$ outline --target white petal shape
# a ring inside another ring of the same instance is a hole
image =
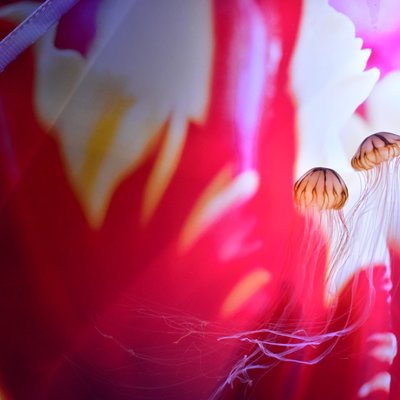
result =
[[[259,183],[259,178],[258,173],[254,170],[247,170],[233,177],[232,172],[230,167],[225,167],[210,183],[200,196],[197,202],[193,208],[184,226],[179,240],[181,249],[186,250],[191,247],[196,240],[198,240],[205,231],[231,208],[240,205],[254,196],[258,189]],[[245,237],[248,232],[246,226],[242,226],[241,229]],[[226,250],[222,247],[221,251],[225,251],[226,258]]]
[[[355,38],[354,26],[347,17],[337,12],[323,0],[306,0],[304,4],[303,16],[300,28],[298,43],[293,58],[291,68],[292,88],[297,105],[298,154],[296,178],[312,167],[319,166],[332,167],[342,175],[346,169],[347,162],[340,140],[340,132],[343,127],[360,103],[364,101],[371,91],[379,76],[378,70],[374,69],[364,72],[369,55],[369,50],[361,50],[362,40]]]
[[[167,127],[164,147],[156,164],[156,170],[152,173],[144,200],[144,217],[150,218],[174,171],[185,136],[188,121],[200,121],[205,117],[209,96],[212,50],[211,1],[184,0],[158,1],[136,0],[104,0],[100,7],[97,21],[98,33],[86,60],[74,51],[57,49],[53,46],[55,31],[50,32],[36,45],[37,57],[36,104],[39,117],[47,128],[59,136],[66,164],[73,185],[93,225],[101,224],[110,198],[117,184],[143,160],[163,127]],[[23,17],[28,4],[15,4],[11,10]]]
[[[400,71],[395,71],[388,74],[381,80],[377,83],[365,104],[365,118],[355,113],[344,127],[341,134],[343,146],[346,150],[347,158],[350,159],[355,153],[361,142],[368,136],[374,133],[384,131],[394,133],[400,135],[400,114],[398,110],[398,99],[400,95]],[[351,197],[352,201],[358,198],[359,192],[351,181],[358,181],[357,173],[351,172],[344,176],[353,194]],[[399,176],[397,176],[397,182],[395,178],[392,183],[394,185],[399,183]],[[399,241],[398,234],[395,233],[394,238]],[[384,190],[389,193],[388,187]]]
[[[386,131],[400,134],[400,121],[399,104],[398,100],[400,95],[400,71],[395,71],[385,76],[376,86],[367,102],[367,118],[371,129],[373,129],[372,133],[376,131]]]
[[[370,50],[362,50],[362,40],[356,38],[354,25],[347,17],[339,13],[329,6],[327,0],[305,0],[297,45],[294,54],[291,66],[291,87],[297,109],[298,154],[295,175],[296,179],[313,167],[326,167],[335,169],[344,179],[349,188],[349,203],[352,203],[354,189],[353,184],[355,179],[348,181],[349,171],[355,177],[350,165],[351,154],[346,153],[346,147],[342,140],[342,130],[358,106],[367,98],[378,79],[379,73],[377,69],[364,71],[370,54]],[[328,281],[326,289],[327,298],[332,299],[350,279],[361,260],[351,257],[334,279]],[[379,257],[386,258],[386,247],[382,246]],[[372,259],[368,258],[368,265]]]

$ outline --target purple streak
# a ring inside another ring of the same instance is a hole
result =
[[[0,72],[4,70],[15,58],[44,34],[55,23],[80,0],[47,0],[41,5],[27,18],[0,42]]]

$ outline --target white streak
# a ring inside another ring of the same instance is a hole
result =
[[[392,364],[394,359],[397,354],[397,340],[395,335],[390,332],[384,333],[376,333],[372,335],[368,338],[368,341],[374,341],[378,343],[370,352],[371,355],[380,361],[385,362]]]
[[[371,380],[366,383],[359,388],[358,396],[362,398],[366,397],[369,395],[373,392],[381,390],[387,393],[389,393],[390,389],[391,375],[387,372],[383,372],[374,376]]]

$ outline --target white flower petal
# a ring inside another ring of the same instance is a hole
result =
[[[341,173],[341,169],[346,169],[349,162],[346,158],[340,139],[340,131],[360,103],[364,101],[371,91],[380,73],[375,69],[364,72],[369,55],[369,50],[361,50],[362,41],[356,38],[353,24],[347,17],[337,12],[323,0],[305,0],[303,15],[300,29],[298,42],[291,65],[292,87],[298,109],[297,114],[299,147],[296,172],[296,176],[300,176],[309,169],[316,166],[329,166]]]
[[[164,158],[156,163],[163,168],[153,173],[144,202],[144,208],[148,218],[152,214],[174,171],[189,121],[201,121],[205,116],[209,99],[212,48],[211,1],[148,1],[104,0],[99,10],[97,36],[86,60],[74,51],[54,48],[54,28],[37,45],[36,105],[38,114],[44,125],[59,137],[71,180],[91,222],[95,225],[101,224],[109,200],[117,184],[143,160],[162,127],[171,122],[166,141],[169,145],[167,158],[164,151],[159,156]]]

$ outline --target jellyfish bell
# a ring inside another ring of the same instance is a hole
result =
[[[318,232],[318,236],[321,237],[321,230],[327,234],[331,241],[347,234],[347,230],[346,223],[343,212],[343,208],[347,201],[348,197],[348,189],[342,177],[333,169],[321,167],[317,167],[311,169],[298,179],[294,185],[294,202],[305,217],[306,223],[306,230],[310,230],[310,225],[314,225]],[[305,236],[306,240],[309,240],[308,232]]]
[[[380,132],[371,135],[364,139],[357,150],[351,161],[351,164],[354,169],[358,171],[369,170],[385,162],[392,160],[400,155],[400,136],[389,132]]]
[[[348,198],[348,190],[345,183],[338,173],[331,169],[319,167],[310,170],[301,177],[294,185],[294,196],[296,204],[302,208],[312,207],[321,210],[338,210],[342,209]]]

